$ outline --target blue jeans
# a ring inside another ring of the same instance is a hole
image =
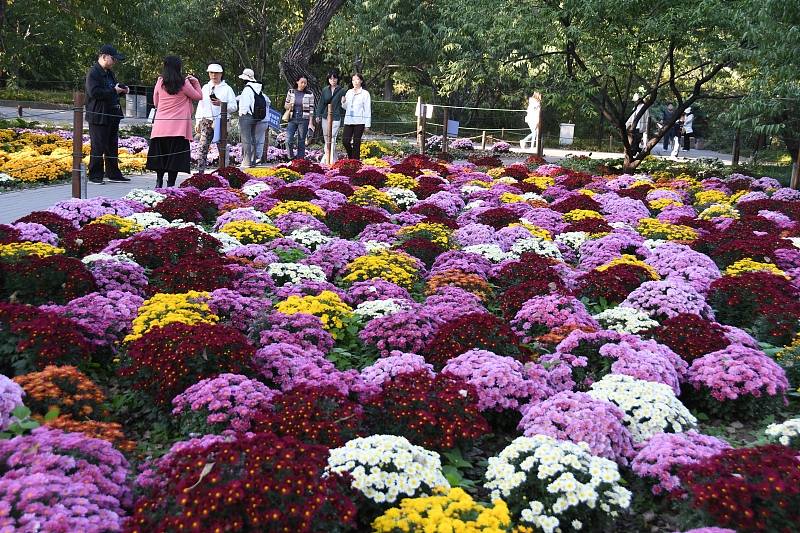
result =
[[[258,122],[249,114],[245,115],[241,115],[239,120],[241,136],[242,167],[253,167],[257,158],[256,149],[257,143],[256,136],[257,126]]]
[[[295,133],[297,133],[297,152],[296,157],[301,159],[305,157],[305,144],[309,122],[309,119],[303,119],[301,114],[294,113],[294,115],[287,125],[287,150],[289,159],[291,160],[295,158],[294,149],[294,143]]]

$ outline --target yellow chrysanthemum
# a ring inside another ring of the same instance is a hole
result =
[[[464,186],[475,186],[487,189],[491,187],[491,184],[483,181],[477,180],[472,180],[467,182],[466,182]]]
[[[366,207],[367,206],[379,207],[392,212],[399,210],[389,195],[379,190],[372,186],[367,185],[362,187],[354,192],[354,194],[350,197],[349,202],[358,205]]]
[[[270,167],[268,168],[258,168],[248,169],[247,173],[257,177],[274,176],[289,183],[296,181],[302,178],[302,174],[285,167]]]
[[[505,170],[504,167],[494,167],[486,171],[488,175],[494,178],[499,178]]]
[[[698,236],[695,230],[687,226],[666,223],[654,218],[645,218],[640,220],[636,230],[644,237],[649,239],[672,240],[696,240]]]
[[[514,203],[523,202],[526,200],[522,196],[517,194],[507,192],[500,195],[500,199],[501,203]]]
[[[551,232],[545,229],[535,225],[527,223],[513,223],[508,225],[509,227],[518,226],[522,226],[530,232],[532,236],[541,238],[548,241],[552,241],[553,239]]]
[[[409,289],[419,278],[418,265],[416,260],[406,254],[392,251],[381,250],[368,255],[360,257],[348,264],[347,269],[348,274],[342,281],[347,284],[379,278],[386,280]]]
[[[442,246],[446,251],[455,247],[452,237],[452,230],[445,225],[436,223],[432,224],[423,222],[410,226],[405,226],[398,231],[396,237],[401,240],[410,240],[416,238],[421,238]]]
[[[14,263],[24,256],[34,255],[40,257],[46,257],[65,253],[65,249],[56,247],[42,242],[16,242],[14,243],[4,244],[0,245],[0,258],[3,262],[10,263]]]
[[[678,206],[682,206],[682,203],[671,198],[661,198],[656,200],[652,200],[648,202],[648,206],[651,211],[659,212],[671,205]]]
[[[596,211],[580,209],[576,209],[563,214],[563,221],[569,223],[575,222],[589,218],[600,219],[605,220],[602,214],[601,214]]]
[[[598,267],[595,270],[602,272],[614,266],[625,264],[641,267],[645,269],[652,280],[656,281],[661,279],[655,268],[645,263],[634,256],[629,254],[624,254],[620,257],[613,260]]]
[[[309,202],[299,201],[284,201],[274,207],[267,212],[267,215],[272,219],[274,219],[281,215],[291,213],[305,213],[320,219],[325,218],[325,213],[323,209],[316,205]]]
[[[590,197],[593,197],[596,193],[597,195],[597,191],[595,191],[587,189],[580,189],[576,192],[586,195]]]
[[[65,179],[70,176],[72,167],[72,153],[58,156],[52,155],[42,155],[33,148],[25,148],[20,151],[9,153],[4,157],[5,160],[0,171],[9,175],[19,182],[49,182],[59,179]]]
[[[89,223],[92,224],[98,224],[100,223],[112,226],[118,229],[126,237],[134,234],[143,230],[142,226],[131,220],[112,214],[105,214]]]
[[[225,233],[234,237],[243,244],[262,244],[283,236],[279,229],[269,224],[248,220],[237,220],[225,224],[220,230],[221,233]]]
[[[320,318],[323,324],[324,329],[329,330],[342,329],[345,324],[353,315],[353,309],[341,301],[336,293],[329,291],[322,291],[318,296],[311,295],[303,297],[297,296],[290,296],[285,300],[276,304],[275,309],[283,314],[290,315],[297,313],[311,314]],[[337,338],[337,333],[332,331],[333,338]]]
[[[359,153],[361,158],[379,158],[387,154],[388,150],[380,143],[375,141],[369,141],[361,144]]]
[[[746,190],[741,190],[731,195],[730,199],[730,203],[732,204],[736,204],[741,197],[751,192],[752,191]]]
[[[750,258],[744,258],[727,267],[724,274],[733,275],[738,275],[747,272],[757,272],[761,271],[773,273],[785,277],[787,280],[791,278],[775,265],[771,263],[758,262]]]
[[[387,179],[386,186],[391,188],[395,188],[412,189],[417,186],[418,183],[417,180],[412,177],[405,175],[401,173],[390,173],[386,174]]]
[[[379,168],[385,168],[391,166],[388,162],[384,160],[379,157],[368,157],[363,159],[362,158],[362,163],[367,166],[373,166]]]
[[[172,294],[160,293],[145,301],[138,309],[138,317],[133,321],[132,333],[124,339],[125,343],[136,340],[156,326],[163,327],[172,323],[182,323],[190,325],[201,323],[214,324],[219,321],[219,317],[212,313],[205,300],[209,293],[205,292],[190,291],[186,293]]]
[[[709,191],[705,191],[697,192],[694,196],[694,202],[693,204],[698,211],[705,209],[714,204],[730,204],[730,198],[724,192],[716,190],[711,190]]]
[[[698,214],[697,218],[705,220],[709,220],[715,218],[727,218],[738,219],[740,216],[738,211],[733,206],[726,204],[713,204]]]

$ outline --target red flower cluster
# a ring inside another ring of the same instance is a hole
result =
[[[468,162],[475,164],[478,167],[486,167],[491,168],[502,167],[503,163],[501,158],[492,156],[482,157],[478,153],[472,154],[468,157]]]
[[[519,221],[519,215],[510,209],[503,207],[489,209],[477,216],[477,222],[488,225],[497,230]]]
[[[762,261],[767,260],[771,263],[775,261],[774,254],[777,249],[784,248],[791,246],[789,242],[774,235],[758,235],[742,231],[727,231],[720,234],[710,235],[698,240],[703,241],[692,247],[697,250],[710,256],[721,270],[744,258],[752,258]]]
[[[307,202],[318,198],[317,194],[314,191],[307,187],[301,186],[284,186],[270,193],[270,196],[281,201],[302,201]]]
[[[742,216],[753,215],[757,215],[759,211],[763,210],[776,211],[781,212],[793,220],[800,220],[800,203],[796,202],[775,200],[771,199],[761,199],[738,204],[737,208]]]
[[[211,291],[221,288],[233,289],[233,282],[238,276],[231,271],[229,265],[237,262],[222,257],[218,257],[202,260],[192,257],[183,257],[177,264],[167,263],[152,272],[147,290],[150,295],[158,293],[185,293],[191,290],[200,291]]]
[[[298,158],[291,161],[286,167],[300,174],[312,173],[323,174],[325,173],[325,169],[324,169],[319,165],[307,159]]]
[[[377,170],[369,168],[364,168],[359,170],[351,177],[350,182],[351,185],[360,187],[367,186],[371,186],[379,189],[385,186],[387,179],[386,175]]]
[[[119,370],[120,376],[130,378],[134,389],[140,391],[163,410],[170,410],[172,399],[189,387],[204,379],[216,377],[220,374],[227,373],[251,375],[250,362],[255,350],[241,333],[232,327],[221,325],[172,323],[164,327],[155,327],[130,344],[127,355],[129,365]]]
[[[681,467],[678,474],[682,481],[683,486],[670,494],[689,508],[688,512],[697,517],[701,523],[712,523],[718,526],[731,528],[742,533],[771,532],[782,533],[792,533],[800,530],[800,462],[797,458],[798,452],[785,446],[769,445],[751,448],[731,449],[701,461]]]
[[[321,185],[322,189],[330,190],[335,192],[339,192],[347,197],[353,196],[355,189],[345,182],[337,180],[332,180]]]
[[[0,245],[9,243],[18,242],[21,235],[21,232],[15,228],[9,225],[4,224],[0,224]]]
[[[642,266],[630,264],[618,264],[601,271],[594,269],[578,278],[581,285],[580,296],[585,297],[592,301],[598,301],[601,297],[610,303],[621,303],[634,290],[644,282],[653,280],[648,270]]]
[[[569,294],[561,279],[554,275],[552,279],[536,279],[532,281],[526,281],[505,291],[500,299],[500,308],[505,319],[509,320],[513,319],[525,303],[530,299],[536,296],[542,296],[557,292],[564,294]]]
[[[398,164],[394,165],[390,168],[390,173],[399,173],[407,176],[416,178],[422,173],[422,169],[415,166],[411,164],[402,162]]]
[[[181,258],[190,257],[197,261],[210,259],[218,256],[217,250],[221,247],[221,243],[212,236],[201,232],[195,228],[188,227],[177,229],[168,229],[156,237],[144,234],[136,234],[126,239],[119,244],[120,251],[131,255],[136,262],[146,268],[154,270],[168,263],[177,263]]]
[[[527,165],[533,170],[537,168],[542,165],[547,164],[547,160],[542,157],[540,157],[533,155],[525,159],[524,163]]]
[[[489,425],[477,409],[477,390],[463,379],[447,374],[436,374],[432,378],[425,369],[410,373],[400,374],[384,384],[384,390],[369,400],[364,406],[367,422],[371,434],[385,434],[403,436],[413,444],[435,450],[446,450],[456,446],[463,447],[471,444],[474,439],[491,432]]]
[[[77,365],[90,359],[90,345],[81,333],[75,321],[32,306],[0,302],[0,373],[8,376],[19,375],[43,369],[49,365]]]
[[[418,169],[428,169],[433,170],[436,174],[443,175],[447,173],[447,166],[436,162],[431,158],[423,154],[411,154],[404,159],[400,164],[406,164]]]
[[[363,165],[361,161],[357,159],[342,159],[333,163],[331,166],[332,169],[339,170],[340,172],[345,171],[356,171],[360,169]]]
[[[625,189],[619,190],[615,192],[621,197],[624,197],[642,201],[645,201],[647,195],[653,188],[648,184]]]
[[[712,282],[706,299],[715,312],[716,318],[720,323],[743,328],[753,328],[754,336],[760,340],[777,345],[788,344],[800,329],[798,321],[800,314],[800,295],[795,287],[783,277],[769,272],[746,272],[736,276],[726,275]]]
[[[426,268],[430,269],[437,257],[445,251],[443,247],[424,238],[412,238],[394,247],[399,249],[414,257],[418,258],[424,263]]]
[[[505,168],[502,174],[503,177],[511,177],[515,179],[520,180],[526,179],[529,175],[527,167],[520,165],[512,165]]]
[[[506,262],[500,270],[491,280],[496,285],[503,289],[520,285],[527,282],[539,282],[554,283],[558,287],[563,287],[563,281],[559,275],[552,269],[548,267],[557,263],[557,261],[548,258],[544,258],[535,254],[529,254],[527,253],[522,255],[519,261],[514,261]]]
[[[331,387],[318,387],[302,385],[273,398],[271,411],[257,414],[251,422],[250,433],[271,433],[281,437],[293,437],[306,444],[319,444],[331,448],[341,447],[348,441],[365,435],[363,428],[363,412],[361,406],[349,400],[337,390]]]
[[[432,203],[424,203],[420,204],[417,204],[408,209],[408,213],[416,214],[439,219],[447,219],[451,220],[444,209]]]
[[[188,222],[212,224],[215,220],[218,213],[216,205],[210,200],[203,197],[198,193],[189,192],[183,196],[177,197],[168,197],[157,204],[149,211],[160,213],[166,220],[171,221],[178,219]]]
[[[525,361],[530,355],[520,346],[519,339],[510,326],[501,319],[487,313],[471,313],[444,324],[438,328],[436,335],[429,342],[426,348],[426,361],[432,364],[436,370],[441,370],[449,360],[458,356],[474,348],[488,350],[500,355],[513,357]]]
[[[332,232],[340,234],[348,238],[352,238],[358,235],[369,224],[389,222],[389,219],[384,215],[374,210],[351,204],[345,204],[338,208],[328,212],[325,221],[326,224]]]
[[[17,301],[32,305],[41,305],[51,303],[63,305],[74,299],[97,291],[96,280],[79,259],[58,255],[43,257],[30,255],[22,258],[16,263],[5,266],[5,270],[0,291],[0,299],[7,300],[13,296]]]
[[[87,255],[100,252],[112,240],[124,238],[123,234],[115,227],[107,224],[96,223],[94,224],[88,224],[79,230],[71,232],[60,240],[60,245],[65,248],[68,254],[73,257],[81,258]]]
[[[204,191],[211,188],[220,188],[225,186],[224,182],[222,182],[216,174],[204,174],[198,173],[193,175],[178,186],[182,188],[193,187],[201,191]]]
[[[658,342],[669,347],[686,361],[690,363],[695,359],[709,353],[721,350],[732,343],[726,336],[724,328],[717,323],[705,319],[695,314],[683,313],[666,320],[656,327],[645,333]]]
[[[560,184],[567,189],[574,190],[583,188],[592,182],[594,178],[590,175],[582,172],[570,169],[567,169],[568,178]]]
[[[124,533],[148,533],[182,531],[200,531],[220,533],[253,532],[286,532],[299,533],[348,531],[354,524],[356,512],[349,477],[333,473],[323,476],[327,464],[328,450],[324,446],[304,444],[292,438],[279,438],[273,435],[238,436],[232,441],[219,440],[205,446],[198,441],[171,452],[153,465],[153,476],[168,481],[154,486],[147,495],[136,502]]]
[[[590,234],[605,233],[609,233],[613,231],[613,228],[604,220],[596,218],[584,218],[584,219],[571,223],[567,227],[564,231],[567,232],[585,232]]]
[[[585,194],[572,196],[552,204],[551,208],[556,211],[562,213],[566,213],[570,211],[578,209],[600,212],[601,208],[600,204],[597,201]]]
[[[223,168],[217,169],[215,173],[227,179],[231,188],[239,189],[248,181],[253,177],[249,174],[245,173],[235,166],[229,166]]]
[[[69,220],[55,213],[47,211],[35,211],[15,221],[15,223],[37,223],[43,225],[61,237],[75,230],[75,225]]]

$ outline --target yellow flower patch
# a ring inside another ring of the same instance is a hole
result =
[[[388,162],[384,160],[379,157],[367,157],[362,160],[362,164],[369,166],[373,166],[377,168],[385,168],[391,166]]]
[[[500,199],[501,203],[514,203],[523,202],[526,200],[522,196],[517,194],[507,192],[500,195]]]
[[[452,231],[446,225],[435,223],[426,223],[422,222],[411,226],[406,226],[400,229],[397,233],[397,238],[401,240],[410,240],[416,238],[421,238],[442,246],[445,250],[449,250],[455,247],[452,237]]]
[[[105,214],[89,223],[92,224],[96,224],[103,223],[115,227],[126,237],[142,231],[143,227],[131,220],[111,214]]]
[[[285,300],[276,304],[274,308],[283,314],[290,315],[297,313],[305,313],[319,317],[323,324],[324,329],[329,330],[342,329],[346,322],[353,317],[353,309],[341,301],[338,295],[331,291],[322,291],[318,296],[311,295],[303,297],[297,296],[290,296]],[[336,331],[331,333],[336,338]]]
[[[5,160],[0,171],[9,175],[19,182],[50,182],[60,179],[66,179],[71,175],[72,163],[72,155],[56,156],[48,156],[42,155],[32,148],[26,148],[17,152],[9,153],[4,156]]]
[[[272,219],[274,219],[281,215],[289,213],[306,213],[320,219],[325,218],[325,213],[323,209],[316,205],[309,202],[299,201],[284,201],[269,210],[266,214]]]
[[[670,240],[693,240],[697,239],[698,235],[693,229],[687,226],[664,223],[655,218],[645,218],[640,220],[638,225],[637,230],[641,236],[651,239]]]
[[[576,209],[563,214],[563,221],[569,223],[575,222],[586,219],[591,218],[605,220],[605,218],[601,214],[596,211],[580,209]]]
[[[232,236],[244,244],[262,244],[283,236],[279,229],[269,224],[248,220],[237,220],[225,224],[219,231]]]
[[[410,289],[419,278],[418,266],[415,259],[403,253],[381,250],[368,255],[360,257],[348,264],[347,269],[348,274],[342,281],[347,284],[379,278]]]
[[[607,263],[595,268],[595,270],[602,272],[614,266],[625,264],[628,265],[632,265],[644,268],[647,272],[652,281],[656,281],[661,279],[655,268],[649,265],[630,254],[623,254],[622,257],[617,258]]]
[[[56,247],[49,244],[38,242],[21,242],[19,243],[0,244],[0,260],[9,263],[15,263],[23,257],[33,255],[40,257],[46,257],[54,255],[65,254],[65,249]]]
[[[761,271],[776,274],[790,280],[788,275],[774,264],[756,261],[750,258],[744,258],[729,266],[724,273],[730,275],[739,275],[746,272],[757,272]]]
[[[202,323],[209,324],[215,324],[219,321],[219,317],[212,313],[205,301],[209,293],[205,292],[190,291],[186,293],[172,294],[160,293],[145,301],[138,309],[138,316],[133,322],[132,328],[133,332],[124,339],[125,343],[131,342],[139,338],[156,326],[163,327],[172,323],[180,323],[191,325]]]
[[[387,181],[386,186],[393,188],[412,189],[417,186],[418,182],[414,178],[401,173],[386,173]]]
[[[707,220],[715,218],[727,218],[738,219],[740,216],[738,211],[733,206],[726,204],[714,204],[709,207],[698,214],[697,218]]]
[[[397,212],[398,208],[389,195],[379,190],[372,186],[366,185],[355,191],[349,200],[350,203],[364,207],[368,206],[379,207],[391,212]]]
[[[288,168],[282,167],[270,167],[268,168],[252,168],[245,171],[249,174],[256,177],[273,176],[277,177],[289,183],[296,181],[302,178],[301,174]]]

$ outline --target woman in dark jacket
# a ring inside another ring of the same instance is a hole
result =
[[[341,99],[346,91],[345,88],[338,84],[339,78],[339,72],[333,69],[328,72],[327,78],[329,85],[323,89],[320,101],[316,110],[316,122],[319,123],[326,119],[322,125],[325,142],[325,163],[332,164],[336,159],[336,138],[341,125],[341,121],[344,115],[342,107]],[[329,138],[327,123],[329,104],[332,104],[332,130]],[[329,141],[330,143],[330,155],[329,152]]]

